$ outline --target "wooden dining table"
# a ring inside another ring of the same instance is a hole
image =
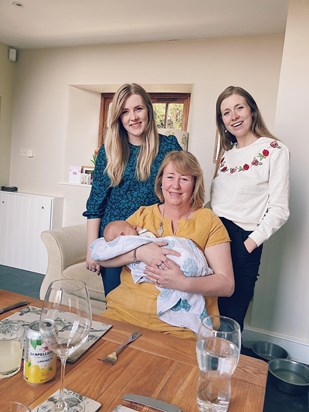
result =
[[[181,408],[185,412],[197,412],[196,393],[197,379],[199,372],[196,359],[195,342],[141,328],[125,323],[108,319],[103,316],[93,315],[93,319],[100,322],[111,324],[112,328],[93,345],[73,364],[66,364],[65,387],[97,401],[101,404],[100,411],[112,412],[117,405],[122,404],[138,411],[154,411],[154,409],[123,401],[122,396],[127,393],[131,393],[148,396],[174,404]],[[267,375],[267,363],[241,354],[237,368],[232,378],[232,391],[229,412],[261,412],[263,408]],[[31,385],[24,380],[22,368],[16,375],[0,380],[0,412],[5,401],[14,400],[29,405],[32,409],[45,400],[59,388],[60,382],[60,361],[56,376],[52,381],[43,384]],[[106,356],[116,348],[118,344],[123,343],[135,330],[139,330],[143,335],[132,343],[119,355],[119,359],[114,365],[102,362],[97,359]],[[32,306],[42,307],[42,301],[11,292],[0,290],[0,308],[27,298]],[[1,320],[23,308],[18,308],[0,315]]]

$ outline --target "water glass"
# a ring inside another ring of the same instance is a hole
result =
[[[201,412],[227,412],[231,396],[231,378],[236,368],[239,359],[241,343],[241,333],[239,324],[235,321],[229,318],[221,316],[209,316],[204,318],[198,331],[196,347],[198,365],[200,370],[197,387],[197,404]]]
[[[31,412],[30,408],[27,406],[18,402],[9,401],[5,407],[5,411],[8,412]]]
[[[24,339],[24,329],[21,325],[8,323],[0,329],[0,378],[6,378],[14,375],[20,370],[22,358]]]

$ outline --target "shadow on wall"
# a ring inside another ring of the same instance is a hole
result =
[[[251,312],[251,318],[248,319],[250,327],[260,328],[264,330],[268,330],[273,331],[277,330],[277,322],[276,318],[282,304],[282,299],[281,292],[282,288],[287,289],[282,277],[285,271],[283,269],[286,265],[287,251],[290,247],[291,240],[290,225],[288,222],[264,244],[262,256],[262,260],[259,271],[260,275],[256,283],[255,290]]]

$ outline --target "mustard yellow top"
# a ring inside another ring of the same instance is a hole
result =
[[[132,324],[161,332],[175,335],[180,337],[195,339],[195,334],[191,330],[170,325],[160,320],[157,315],[157,297],[159,292],[153,283],[134,283],[129,269],[125,266],[122,270],[121,275],[121,284],[107,295],[107,310],[103,313],[104,317],[123,321]],[[175,236],[188,238],[195,242],[202,250],[208,247],[230,241],[229,237],[225,228],[220,220],[210,209],[203,208],[193,212],[191,219],[181,219],[178,223],[178,228]],[[157,204],[140,208],[126,220],[132,225],[140,226],[156,234],[162,220],[162,215]],[[208,315],[214,315],[218,314],[217,297],[206,297],[206,307]],[[163,234],[159,237],[170,236],[174,236],[172,229],[172,221],[164,216],[163,221]]]

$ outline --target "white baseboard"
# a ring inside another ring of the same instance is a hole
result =
[[[258,329],[245,325],[244,329],[242,333],[242,339],[245,347],[249,347],[255,341],[265,341],[276,344],[284,348],[289,354],[290,358],[303,363],[309,364],[309,343],[295,341],[290,337],[277,334],[267,331]]]

